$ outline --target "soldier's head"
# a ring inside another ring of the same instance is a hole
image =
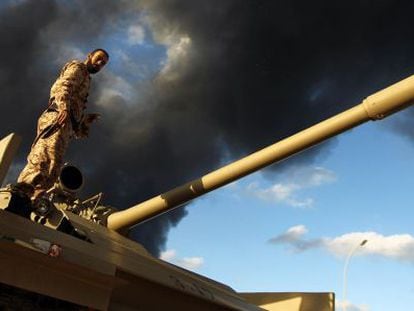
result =
[[[109,59],[109,54],[103,49],[96,49],[88,54],[87,58],[85,61],[85,63],[89,72],[89,73],[93,74],[99,72],[107,63]]]

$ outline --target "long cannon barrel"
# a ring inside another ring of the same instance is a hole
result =
[[[107,227],[114,230],[130,227],[168,211],[204,194],[281,160],[306,149],[369,120],[378,120],[407,107],[414,101],[414,75],[368,97],[360,104],[283,140],[214,171],[174,189],[143,202],[125,210],[111,214],[108,218]]]

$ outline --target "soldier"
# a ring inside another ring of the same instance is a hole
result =
[[[33,143],[27,159],[27,164],[18,177],[18,183],[31,185],[33,187],[32,200],[36,200],[40,195],[53,186],[57,178],[63,163],[63,157],[68,145],[70,139],[87,137],[90,124],[99,119],[100,115],[95,113],[91,114],[84,114],[90,83],[90,74],[94,74],[100,71],[109,60],[109,55],[104,49],[97,49],[88,54],[87,59],[83,62],[74,60],[66,64],[61,71],[58,78],[51,88],[49,103],[48,107],[41,115],[38,121],[37,131],[37,135]]]

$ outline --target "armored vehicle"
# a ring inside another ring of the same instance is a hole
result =
[[[410,105],[414,98],[414,75],[368,97],[360,104],[283,140],[181,186],[124,210],[116,211],[102,204],[100,194],[85,200],[78,199],[76,192],[82,183],[82,174],[73,166],[63,166],[58,182],[48,193],[47,199],[35,208],[19,184],[9,185],[0,190],[0,281],[3,285],[70,303],[75,309],[89,308],[101,310],[241,310],[334,310],[334,293],[239,293],[227,286],[153,257],[139,244],[122,235],[122,230],[132,227],[177,207],[195,198],[267,166],[284,159],[369,120],[379,120]],[[13,133],[0,141],[0,182],[2,182],[18,146],[19,138]]]

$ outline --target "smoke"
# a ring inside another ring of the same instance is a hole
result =
[[[92,129],[89,140],[72,142],[67,159],[85,171],[87,183],[84,193],[105,192],[105,202],[120,208],[125,208],[217,168],[224,160],[233,159],[261,148],[355,104],[365,96],[407,75],[414,66],[411,24],[411,14],[414,3],[407,1],[286,1],[213,1],[203,2],[186,0],[158,1],[75,1],[28,0],[24,1],[4,1],[0,6],[0,72],[2,111],[0,118],[3,134],[14,130],[24,136],[24,144],[16,161],[21,166],[34,136],[35,122],[47,102],[49,89],[64,62],[74,57],[83,58],[88,51],[98,47],[107,48],[111,56],[109,67],[93,77],[89,108],[102,114],[102,121]],[[131,234],[157,256],[164,247],[169,229],[187,214],[183,207],[172,212],[137,227]],[[329,151],[329,143],[295,157],[296,163],[307,163]],[[122,44],[130,44],[131,50],[124,50]]]

